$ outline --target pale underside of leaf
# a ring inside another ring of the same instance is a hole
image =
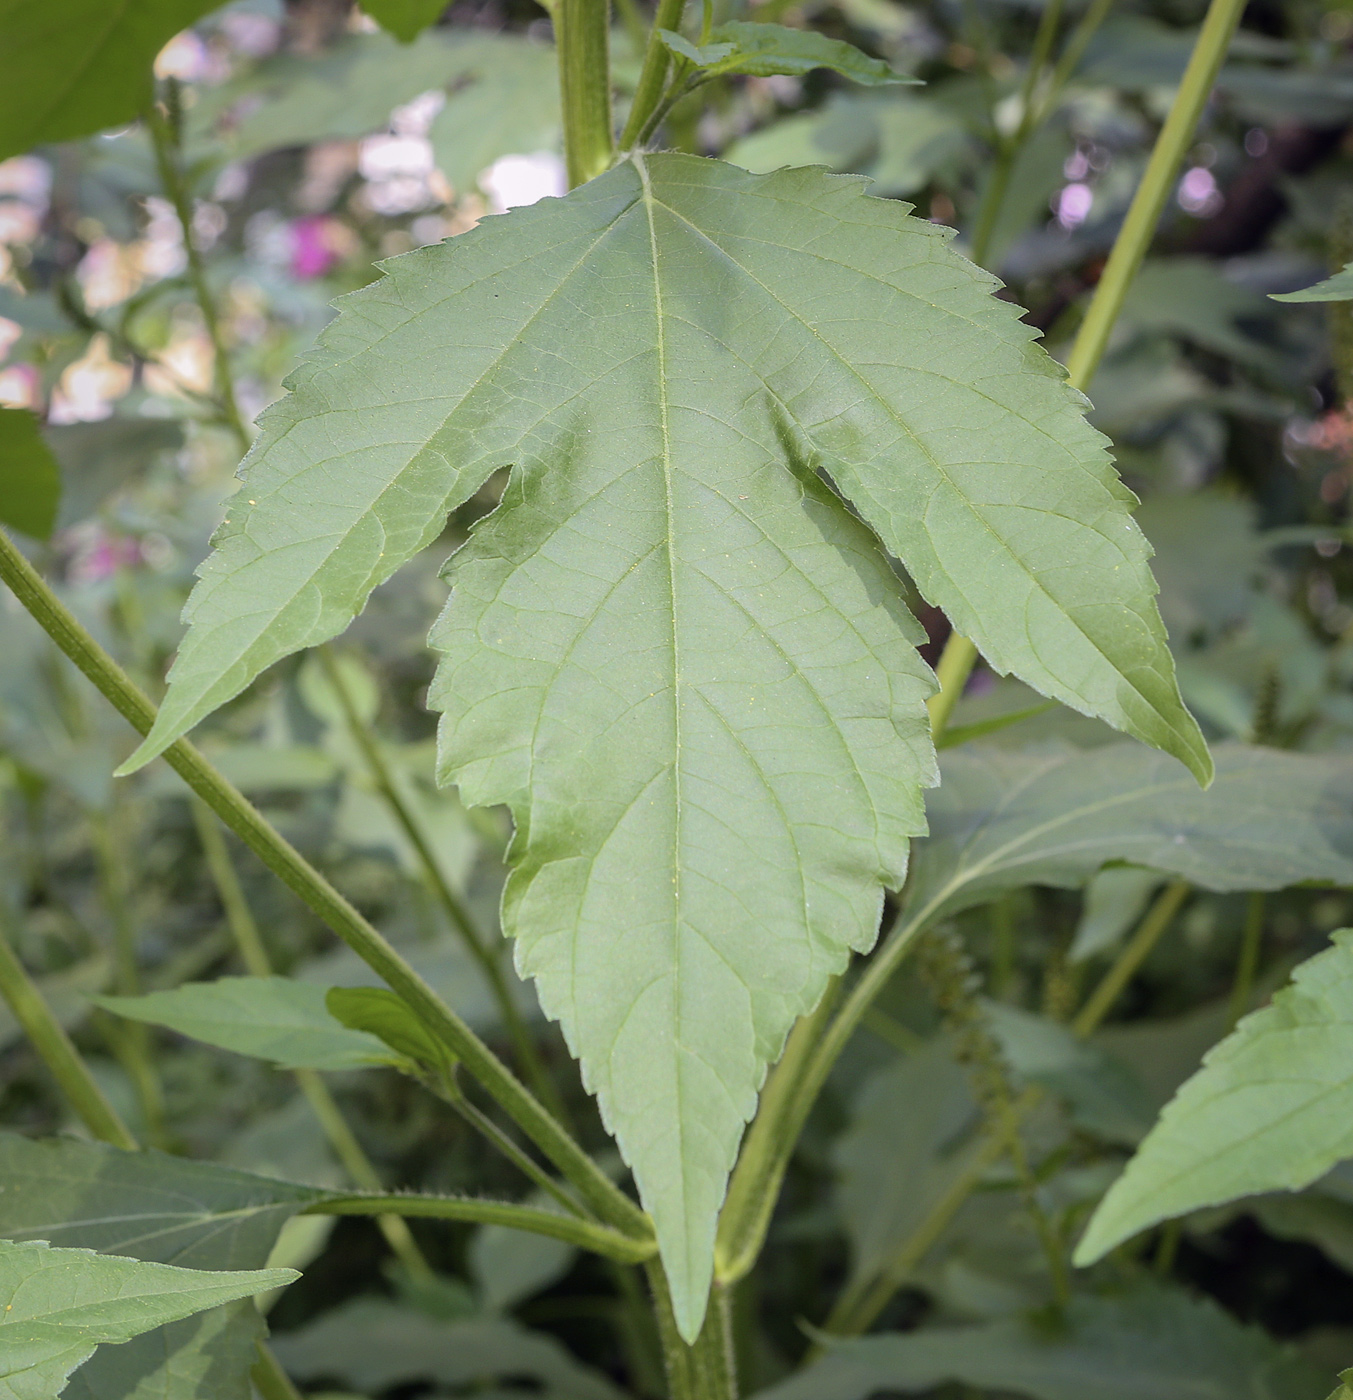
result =
[[[940,231],[850,180],[798,169],[760,178],[715,162],[667,155],[628,162],[561,201],[548,200],[391,264],[391,277],[353,296],[265,423],[233,515],[188,607],[193,622],[143,762],[280,657],[339,632],[373,588],[442,528],[446,514],[502,466],[513,468],[503,503],[455,560],[453,598],[434,636],[445,655],[433,703],[444,711],[442,771],[472,803],[508,802],[519,822],[504,918],[549,1013],[560,1018],[655,1217],[684,1331],[699,1326],[727,1169],[768,1060],[846,957],[874,940],[882,888],[903,878],[907,837],[923,829],[918,789],[934,775],[923,702],[933,682],[912,648],[919,634],[878,545],[823,481],[830,477],[923,587],[1001,668],[1170,750],[1206,777],[1207,753],[1177,694],[1130,501],[1073,394],[987,277],[948,249]]]
[[[1268,1191],[1301,1189],[1353,1153],[1353,930],[1335,934],[1335,946],[1298,967],[1291,987],[1277,994],[1272,1004],[1250,1015],[1204,1058],[1203,1067],[1183,1085],[1095,1214],[1076,1252],[1077,1263],[1088,1264],[1143,1228],[1193,1210]]]

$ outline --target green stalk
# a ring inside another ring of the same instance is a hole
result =
[[[1228,1009],[1228,1031],[1232,1029],[1249,1008],[1262,948],[1265,911],[1265,895],[1261,892],[1254,892],[1249,895],[1240,951]]]
[[[936,677],[940,684],[940,690],[928,699],[927,703],[931,720],[933,738],[937,740],[947,726],[957,703],[960,698],[978,656],[977,648],[971,641],[952,631],[942,651],[936,670]]]
[[[738,1392],[732,1326],[731,1289],[716,1283],[711,1293],[704,1323],[694,1344],[687,1344],[678,1333],[665,1275],[658,1260],[652,1260],[648,1267],[654,1310],[667,1368],[669,1400],[737,1400]]]
[[[189,277],[214,354],[214,375],[222,416],[244,451],[250,446],[251,437],[238,404],[219,317],[200,254],[195,245],[190,197],[181,167],[178,132],[156,103],[151,103],[144,115],[144,122],[150,135],[157,169],[162,187],[174,210],[181,229]]]
[[[1080,1037],[1088,1036],[1101,1022],[1124,988],[1163,935],[1192,889],[1187,881],[1177,880],[1171,882],[1155,900],[1132,937],[1122,950],[1110,969],[1072,1022],[1072,1030]]]
[[[1146,254],[1185,153],[1215,81],[1244,8],[1244,0],[1212,0],[1173,103],[1080,328],[1068,362],[1068,376],[1073,386],[1087,390],[1106,348],[1130,286]]]
[[[205,805],[197,797],[190,797],[190,806],[208,866],[237,949],[248,973],[258,977],[272,976],[274,970],[233,865],[223,835]],[[293,1070],[293,1076],[333,1150],[355,1184],[367,1190],[382,1190],[382,1183],[375,1168],[352,1131],[319,1072],[311,1070]],[[433,1271],[401,1218],[382,1216],[377,1223],[394,1253],[415,1277],[432,1278]]]
[[[382,935],[321,875],[193,745],[181,739],[164,752],[166,761],[241,840],[399,995],[428,1030],[442,1042],[603,1218],[647,1244],[652,1226],[643,1211],[621,1192],[477,1035],[438,996]],[[142,736],[150,731],[156,709],[112,658],[75,619],[5,534],[0,530],[0,578],[78,668]]]
[[[304,1214],[419,1217],[505,1226],[558,1239],[623,1263],[641,1263],[653,1258],[657,1246],[592,1221],[524,1205],[464,1197],[444,1197],[408,1194],[374,1192],[330,1195],[306,1207]]]
[[[65,1031],[51,1011],[41,993],[13,951],[5,927],[0,922],[0,992],[23,1031],[81,1121],[95,1138],[128,1151],[137,1151],[139,1145],[101,1090]],[[0,906],[0,920],[7,912]]]
[[[259,1359],[251,1370],[251,1376],[262,1400],[303,1400],[300,1393],[277,1361],[275,1356],[265,1343],[259,1341],[257,1348]]]
[[[114,985],[118,995],[137,996],[142,991],[138,959],[136,928],[130,904],[125,850],[117,847],[109,818],[102,814],[90,814],[90,827],[102,894],[113,928],[114,956]],[[167,1147],[162,1086],[155,1066],[151,1026],[139,1022],[118,1023],[100,1013],[110,1044],[130,1078],[152,1146]]]
[[[505,979],[499,959],[492,953],[467,907],[451,887],[442,870],[422,822],[400,790],[376,738],[363,719],[329,647],[321,646],[315,651],[324,673],[338,700],[349,732],[358,748],[380,794],[413,847],[448,920],[487,978],[520,1064],[536,1096],[563,1122],[567,1112],[538,1052]]]
[[[556,25],[567,174],[570,189],[585,183],[610,168],[614,152],[609,54],[609,0],[557,0]]]
[[[620,139],[621,150],[634,148],[660,108],[671,63],[671,54],[657,32],[662,29],[679,31],[686,0],[659,0],[646,48],[643,64],[630,111]]]

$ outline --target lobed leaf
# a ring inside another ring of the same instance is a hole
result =
[[[440,770],[470,804],[508,803],[518,823],[503,918],[548,1013],[559,1020],[655,1219],[683,1334],[697,1332],[711,1274],[714,1223],[736,1147],[767,1063],[834,973],[875,939],[883,886],[899,886],[934,768],[924,701],[933,684],[883,544],[998,667],[1169,750],[1207,778],[1207,749],[1177,695],[1141,537],[1083,404],[986,276],[952,252],[938,228],[817,169],[756,177],[716,162],[669,154],[631,159],[592,183],[390,264],[387,279],[353,296],[264,421],[240,497],[188,605],[191,621],[156,728],[131,765],[143,763],[281,656],[332,636],[496,469],[513,467],[501,505],[452,562],[453,595],[432,636],[443,656],[430,702],[443,712]]]
[[[1077,1264],[1091,1264],[1121,1241],[1162,1220],[1260,1192],[1305,1187],[1353,1152],[1353,929],[1334,933],[1334,946],[1296,968],[1291,986],[1275,995],[1272,1004],[1246,1017],[1227,1038],[1206,1054],[1201,1069],[1182,1086],[1098,1208],[1075,1252]]]
[[[401,1063],[380,1038],[340,1023],[327,1008],[325,990],[308,982],[275,976],[269,977],[228,977],[139,996],[105,996],[93,998],[97,1005],[127,1018],[164,1027],[222,1049],[269,1060],[282,1067],[338,1071]]]
[[[53,1248],[44,1241],[0,1243],[0,1397],[6,1400],[42,1400],[62,1389],[71,1371],[90,1357],[101,1343],[119,1343],[185,1317],[289,1283],[299,1276],[291,1269],[226,1272],[194,1270],[75,1249]]]

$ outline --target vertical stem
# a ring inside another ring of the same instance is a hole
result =
[[[272,976],[273,968],[241,886],[223,836],[204,803],[194,796],[189,801],[211,876],[226,915],[227,922],[245,967],[252,976]],[[293,1076],[336,1155],[356,1185],[371,1191],[384,1190],[384,1186],[319,1073],[311,1070],[295,1070]],[[434,1275],[403,1217],[381,1214],[376,1222],[394,1253],[414,1275],[429,1279]]]
[[[559,0],[556,20],[567,171],[570,189],[577,187],[605,171],[610,165],[614,151],[609,60],[609,0]]]
[[[1228,1009],[1228,1033],[1249,1008],[1261,953],[1265,913],[1265,896],[1263,892],[1252,892],[1248,897],[1240,951]]]
[[[647,1264],[654,1307],[667,1370],[670,1400],[738,1400],[737,1382],[732,1329],[731,1288],[716,1284],[712,1290],[704,1323],[694,1344],[686,1344],[678,1332],[666,1280],[660,1261],[654,1259]]]
[[[251,1373],[254,1384],[263,1400],[302,1400],[301,1394],[282,1368],[270,1348],[264,1342],[258,1342],[257,1347],[259,1359],[252,1368]]]
[[[941,687],[927,702],[931,720],[933,737],[938,738],[947,725],[978,657],[977,648],[972,642],[953,631],[946,642],[936,669],[936,675]]]
[[[1090,1035],[1099,1025],[1124,988],[1163,935],[1192,888],[1186,880],[1174,880],[1162,891],[1113,965],[1072,1022],[1072,1028],[1076,1035],[1083,1037]]]
[[[1075,388],[1087,389],[1100,362],[1131,283],[1147,251],[1187,147],[1213,86],[1244,7],[1244,0],[1212,0],[1181,83],[1079,331],[1068,362],[1068,376]]]
[[[95,1138],[125,1150],[136,1151],[139,1145],[103,1093],[68,1036],[14,952],[4,926],[0,922],[0,993],[76,1114]],[[6,911],[0,907],[0,919],[6,919]]]
[[[537,1096],[561,1121],[566,1118],[565,1108],[540,1056],[506,980],[499,960],[487,945],[470,912],[447,881],[422,822],[401,791],[374,734],[363,719],[330,648],[322,646],[315,651],[325,676],[338,699],[349,732],[354,740],[381,795],[417,854],[425,874],[449,921],[488,980],[520,1065]]]
[[[672,56],[657,32],[661,29],[675,31],[679,28],[685,6],[685,0],[659,0],[648,41],[643,64],[631,107],[620,141],[622,150],[628,150],[636,144],[661,102]]]
[[[119,995],[136,996],[141,990],[135,922],[129,897],[125,850],[118,848],[108,816],[101,814],[90,814],[90,827],[104,900],[113,926],[114,952],[114,984]],[[111,1044],[130,1077],[152,1144],[166,1146],[163,1091],[154,1062],[152,1032],[150,1026],[136,1021],[109,1026]]]

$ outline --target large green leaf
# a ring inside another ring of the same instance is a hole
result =
[[[1258,1329],[1244,1327],[1209,1300],[1195,1300],[1181,1293],[1147,1289],[1118,1298],[1074,1298],[1060,1327],[1012,1319],[976,1326],[928,1329],[904,1334],[886,1334],[837,1345],[815,1366],[759,1394],[758,1400],[865,1400],[875,1392],[924,1392],[950,1381],[1040,1400],[1321,1400],[1328,1382],[1288,1348],[1279,1346]]]
[[[48,539],[55,524],[61,492],[60,468],[39,431],[37,418],[28,409],[0,408],[0,523],[39,539]]]
[[[930,836],[916,846],[908,909],[932,916],[982,903],[1004,890],[1031,883],[1062,887],[1081,886],[1107,862],[1118,861],[1179,875],[1212,891],[1272,890],[1307,881],[1353,882],[1353,759],[1337,754],[1306,755],[1230,744],[1216,749],[1217,778],[1208,792],[1199,791],[1173,764],[1130,745],[1108,745],[1099,749],[1034,755],[974,747],[944,754],[942,787],[927,802]]]
[[[219,5],[220,0],[65,0],[57,6],[46,0],[0,0],[0,32],[4,37],[0,91],[0,160],[42,143],[73,139],[135,119],[151,98],[153,62],[158,51],[171,37]]]
[[[1298,967],[1291,986],[1275,995],[1272,1004],[1245,1018],[1235,1031],[1206,1055],[1201,1069],[1180,1089],[1095,1214],[1076,1252],[1077,1263],[1091,1263],[1118,1243],[1150,1225],[1199,1208],[1262,1192],[1305,1187],[1353,1153],[1353,929],[1334,934],[1334,946]]]
[[[45,1400],[62,1389],[71,1371],[87,1359],[101,1343],[120,1343],[182,1318],[289,1283],[297,1277],[294,1271],[281,1269],[231,1272],[201,1271],[76,1249],[55,1248],[43,1241],[0,1243],[0,1396],[5,1400]]]
[[[698,1328],[711,1271],[714,1216],[766,1063],[850,953],[875,939],[882,887],[899,884],[933,768],[924,700],[933,682],[912,647],[919,633],[879,546],[818,473],[820,468],[994,665],[1166,748],[1207,778],[1211,761],[1175,689],[1141,537],[1083,406],[987,276],[950,251],[942,231],[849,180],[801,169],[760,178],[718,163],[673,154],[629,161],[563,200],[548,200],[391,264],[389,278],[353,296],[266,421],[241,494],[188,608],[192,620],[156,730],[132,762],[139,765],[283,655],[337,633],[381,580],[441,531],[447,514],[501,467],[514,466],[502,503],[455,560],[453,597],[433,636],[444,655],[431,703],[443,711],[441,772],[471,804],[509,803],[518,822],[504,921],[549,1013],[560,1021],[655,1218],[684,1332]]]
[[[378,1037],[338,1022],[326,1007],[325,990],[308,982],[275,977],[228,977],[141,996],[108,996],[95,998],[99,1005],[124,1017],[165,1027],[223,1049],[272,1061],[282,1067],[342,1071],[401,1062]]]

